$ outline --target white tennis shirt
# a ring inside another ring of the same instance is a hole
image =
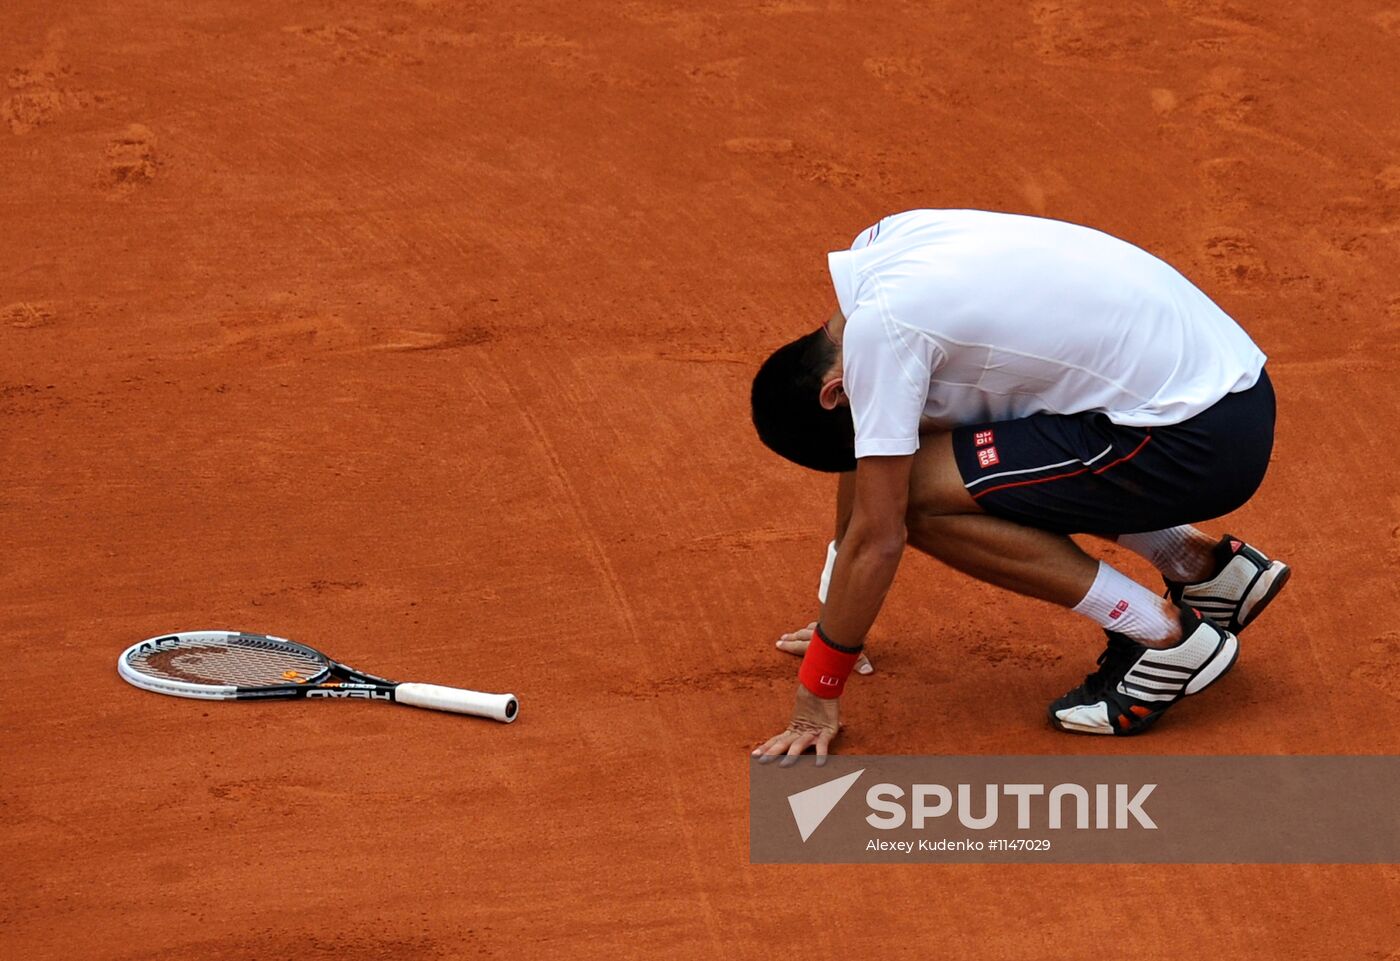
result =
[[[855,422],[855,456],[911,454],[918,449],[921,421],[939,428],[1022,418],[1038,413],[1102,412],[1115,423],[1131,426],[1176,425],[1208,408],[1227,394],[1253,387],[1267,358],[1232,319],[1175,269],[1138,247],[1091,228],[1048,219],[972,210],[917,210],[890,216],[861,233],[849,250],[829,253],[830,272],[846,324],[843,339],[844,384]]]

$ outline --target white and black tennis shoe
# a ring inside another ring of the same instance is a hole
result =
[[[1239,651],[1238,638],[1190,609],[1181,609],[1182,641],[1169,648],[1149,648],[1118,633],[1107,631],[1108,646],[1098,659],[1099,669],[1085,678],[1084,683],[1049,705],[1049,718],[1054,727],[1065,732],[1129,736],[1144,732],[1176,701],[1201,692],[1218,680],[1233,667]]]
[[[1214,548],[1215,568],[1211,578],[1193,583],[1182,583],[1166,579],[1167,594],[1176,604],[1197,609],[1208,619],[1229,632],[1238,633],[1253,621],[1284,587],[1292,573],[1289,566],[1281,561],[1271,559],[1241,540],[1226,534]]]

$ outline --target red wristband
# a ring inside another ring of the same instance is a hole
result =
[[[832,699],[840,697],[844,689],[847,679],[859,657],[860,649],[838,650],[825,638],[819,625],[814,631],[813,636],[802,662],[799,672],[799,681],[809,692],[823,699]]]

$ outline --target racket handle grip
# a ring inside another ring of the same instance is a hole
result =
[[[484,717],[511,724],[518,716],[518,702],[513,694],[493,694],[424,683],[406,682],[398,685],[394,692],[397,702],[422,708]]]

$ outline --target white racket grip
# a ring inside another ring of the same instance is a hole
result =
[[[397,702],[421,708],[486,717],[505,723],[512,723],[518,716],[518,702],[514,694],[494,694],[423,683],[406,682],[398,685],[394,692]]]
[[[822,572],[819,584],[818,598],[821,603],[825,604],[832,574],[837,555],[837,546],[835,541],[831,541],[828,546],[825,566]]]

